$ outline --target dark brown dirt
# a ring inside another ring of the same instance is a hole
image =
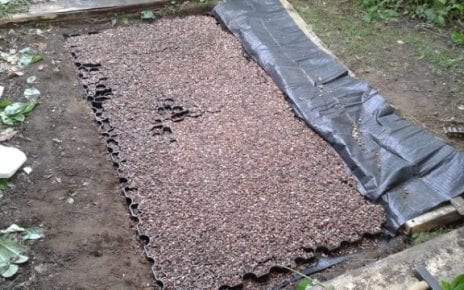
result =
[[[97,79],[108,77],[108,84],[113,90],[113,97],[104,103],[105,112],[111,120],[120,150],[121,170],[130,182],[130,187],[139,189],[134,197],[139,204],[141,226],[152,239],[148,252],[155,258],[154,272],[169,288],[200,289],[239,284],[246,273],[265,274],[275,264],[295,265],[294,259],[312,256],[304,248],[337,247],[341,242],[359,240],[361,233],[377,233],[384,218],[382,208],[367,203],[354,189],[354,181],[346,172],[340,159],[324,141],[294,117],[283,96],[265,73],[254,63],[244,58],[238,42],[216,25],[214,19],[207,17],[190,17],[183,19],[163,20],[151,25],[138,25],[72,38],[68,44],[80,63],[102,64],[100,70],[83,74],[83,82],[92,95]]]
[[[36,75],[38,83],[34,85],[42,91],[41,103],[24,122],[16,127],[21,133],[6,144],[18,147],[28,155],[26,166],[32,167],[32,173],[28,175],[21,171],[9,181],[15,186],[3,192],[0,199],[0,229],[14,223],[24,226],[42,226],[45,231],[45,239],[28,244],[30,261],[20,267],[19,273],[11,279],[0,279],[0,289],[153,289],[153,281],[150,269],[133,229],[133,225],[129,217],[126,203],[120,192],[118,181],[92,119],[89,106],[79,93],[72,62],[68,52],[63,51],[62,29],[54,29],[37,36],[35,28],[15,28],[0,31],[1,37],[0,44],[1,50],[31,46],[39,47],[45,55],[45,60],[26,68],[22,77],[10,78],[4,73],[0,73],[0,84],[6,87],[4,96],[15,100],[26,101],[22,96],[28,75]],[[53,66],[59,66],[61,72],[52,72]],[[75,201],[71,204],[67,202],[71,196]]]

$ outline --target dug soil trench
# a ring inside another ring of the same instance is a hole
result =
[[[130,196],[136,204],[140,219],[140,230],[150,238],[148,253],[154,260],[153,269],[157,279],[170,289],[201,289],[240,284],[244,275],[251,273],[258,276],[268,273],[272,266],[279,264],[295,266],[295,259],[309,259],[317,247],[336,248],[343,242],[359,240],[365,233],[378,233],[385,218],[382,207],[368,203],[355,189],[355,182],[331,147],[303,123],[295,118],[283,95],[257,64],[244,57],[239,43],[209,17],[190,16],[185,18],[163,19],[152,24],[142,24],[105,30],[99,33],[68,38],[67,47],[72,52],[83,87],[97,117],[106,127],[106,139],[113,155],[117,157],[117,166]]]

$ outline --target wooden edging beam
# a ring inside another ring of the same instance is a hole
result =
[[[457,221],[463,218],[464,210],[464,198],[460,196],[451,200],[449,204],[441,206],[406,222],[403,228],[406,233],[412,233],[428,231],[441,226],[446,226],[446,225]]]
[[[30,7],[30,11],[26,13],[16,14],[0,19],[0,27],[14,24],[48,20],[59,20],[69,18],[76,18],[86,16],[90,14],[99,13],[125,11],[129,11],[149,7],[155,9],[165,8],[171,2],[168,0],[104,0],[92,1],[90,6],[87,1],[71,1],[65,3],[63,1],[61,4],[49,3]],[[182,3],[188,1],[182,1]]]

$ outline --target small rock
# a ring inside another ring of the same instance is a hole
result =
[[[44,264],[40,264],[36,266],[35,265],[34,269],[37,273],[42,274],[46,272],[47,270],[47,266]]]
[[[32,168],[28,166],[29,167],[24,167],[23,170],[25,173],[29,175],[32,171]]]
[[[0,179],[7,179],[14,175],[19,168],[24,164],[27,159],[26,155],[20,150],[16,148],[0,145]]]
[[[66,201],[66,203],[71,204],[73,204],[74,203],[74,199],[71,197],[69,197]]]

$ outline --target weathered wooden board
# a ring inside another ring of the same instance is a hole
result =
[[[412,233],[419,232],[428,231],[438,227],[445,226],[446,225],[464,218],[464,197],[457,197],[451,200],[450,204],[445,205],[441,206],[418,217],[408,221],[404,226],[404,231],[408,233]]]
[[[113,11],[134,9],[146,7],[159,8],[163,7],[171,1],[167,0],[100,0],[96,1],[76,0],[58,0],[55,2],[50,2],[31,5],[27,13],[16,14],[2,19],[0,19],[0,26],[15,23],[20,23],[43,20],[49,20],[71,15],[84,15],[88,13],[97,12]]]

